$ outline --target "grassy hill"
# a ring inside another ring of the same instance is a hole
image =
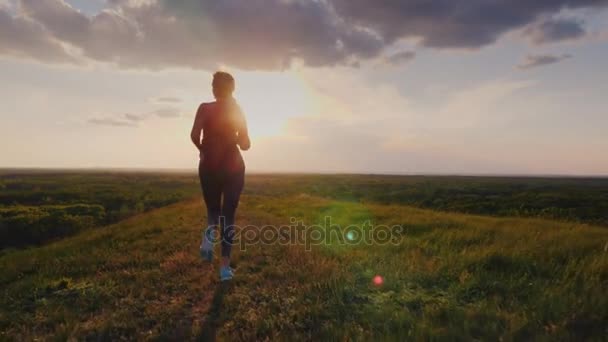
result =
[[[398,204],[358,201],[287,191],[281,198],[255,190],[255,181],[243,199],[238,216],[238,225],[286,225],[293,216],[308,224],[320,223],[329,215],[335,225],[361,224],[369,220],[375,224],[402,225],[397,245],[341,245],[336,241],[307,250],[302,245],[260,244],[235,252],[236,279],[227,284],[218,283],[217,261],[211,265],[198,259],[198,248],[204,208],[200,199],[182,202],[131,217],[102,229],[88,230],[49,245],[6,253],[0,257],[0,339],[64,338],[93,339],[271,339],[368,338],[377,337],[422,340],[525,340],[530,339],[557,340],[605,339],[608,333],[608,231],[604,227],[531,218],[496,218],[434,211]],[[373,282],[377,275],[383,278],[382,286]]]
[[[75,234],[80,231],[117,222],[130,216],[181,201],[200,193],[197,178],[192,174],[173,174],[122,172],[111,173],[72,171],[44,171],[0,170],[0,250],[8,248],[21,248],[34,245],[39,245]]]
[[[339,201],[386,204],[399,204],[443,211],[506,217],[535,217],[608,226],[608,178],[537,178],[432,176],[333,175],[248,174],[245,194],[278,198],[303,194]],[[0,255],[8,250],[43,245],[91,228],[109,225],[129,217],[200,195],[198,179],[194,173],[126,172],[35,170],[18,170],[0,169]]]

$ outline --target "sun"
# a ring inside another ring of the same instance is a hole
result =
[[[251,138],[257,138],[278,135],[282,132],[287,122],[291,118],[310,115],[313,105],[313,96],[303,79],[294,71],[287,71],[283,72],[234,72],[237,83],[236,97],[247,117]]]

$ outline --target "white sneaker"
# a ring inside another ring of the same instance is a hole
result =
[[[201,258],[202,258],[210,262],[213,260],[213,234],[215,230],[215,226],[210,226],[202,233],[202,241],[200,246],[200,250],[199,250]]]

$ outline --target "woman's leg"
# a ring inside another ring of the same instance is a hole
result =
[[[230,258],[234,235],[235,234],[234,227],[236,210],[239,204],[240,196],[244,186],[244,171],[226,175],[226,178],[223,189],[224,198],[222,206],[222,216],[224,220],[224,225],[222,231],[222,266],[227,267],[230,265]]]
[[[199,165],[199,177],[203,194],[204,201],[207,209],[207,227],[203,233],[201,247],[201,256],[209,260],[212,260],[213,243],[217,241],[215,234],[217,234],[215,227],[219,226],[221,213],[221,200],[222,188],[221,180],[216,173],[205,170]]]

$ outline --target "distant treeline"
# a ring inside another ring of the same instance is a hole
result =
[[[68,173],[52,174],[43,174],[38,173],[25,175],[0,175],[0,248],[34,245],[71,235],[84,229],[110,224],[136,214],[177,202],[194,195],[199,192],[196,177],[190,175],[130,174],[125,173],[109,174],[72,174]]]
[[[253,195],[260,194],[287,194],[300,193],[337,199],[388,204],[403,204],[438,210],[495,216],[535,217],[589,223],[608,226],[608,178],[578,178],[494,177],[440,176],[331,175],[316,176],[308,175],[259,175],[248,179],[247,192]]]

